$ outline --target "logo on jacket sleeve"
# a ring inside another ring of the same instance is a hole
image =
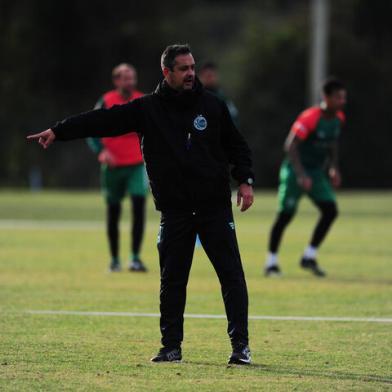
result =
[[[194,120],[193,124],[195,129],[201,131],[205,130],[207,127],[207,121],[205,117],[201,115],[198,115]]]

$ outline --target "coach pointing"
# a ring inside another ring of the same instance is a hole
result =
[[[253,201],[252,185],[254,180],[249,147],[233,123],[227,108],[223,101],[205,90],[195,75],[195,62],[188,45],[171,45],[166,48],[161,57],[161,63],[164,79],[154,92],[127,104],[88,112],[65,119],[46,131],[27,137],[36,140],[46,149],[54,140],[62,141],[88,137],[106,137],[120,135],[134,128],[141,134],[143,153],[156,207],[162,213],[158,242],[161,277],[160,299],[162,347],[152,361],[157,362],[182,360],[181,345],[183,338],[183,316],[186,298],[186,288],[192,261],[196,235],[199,235],[202,245],[215,269],[219,279],[228,320],[228,332],[233,350],[228,363],[249,364],[251,360],[248,342],[248,294],[237,242],[231,206],[230,172],[239,185],[237,203],[243,212],[250,207]]]

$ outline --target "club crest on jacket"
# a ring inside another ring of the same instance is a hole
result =
[[[198,115],[194,120],[193,124],[195,129],[199,131],[202,131],[206,129],[207,127],[207,122],[206,118],[202,115]]]

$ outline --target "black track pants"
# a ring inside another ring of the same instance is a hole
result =
[[[240,343],[248,345],[248,298],[247,289],[236,237],[232,212],[230,208],[220,210],[200,213],[184,212],[162,213],[160,231],[158,241],[161,275],[160,305],[161,317],[160,324],[163,347],[179,347],[183,339],[183,316],[186,299],[186,288],[193,257],[196,235],[198,233],[202,244],[219,278],[228,321],[228,327],[227,331],[233,345]]]

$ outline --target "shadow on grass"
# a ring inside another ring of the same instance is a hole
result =
[[[249,366],[245,365],[227,365],[227,369],[240,369],[246,371],[252,372],[255,370],[266,373],[276,374],[286,376],[311,377],[317,377],[338,380],[360,381],[364,382],[392,384],[392,377],[375,375],[373,374],[357,374],[348,372],[332,371],[322,371],[310,369],[298,369],[294,368],[260,364],[253,364]],[[184,364],[203,366],[214,366],[222,368],[222,365],[205,362],[191,361],[185,361]]]

